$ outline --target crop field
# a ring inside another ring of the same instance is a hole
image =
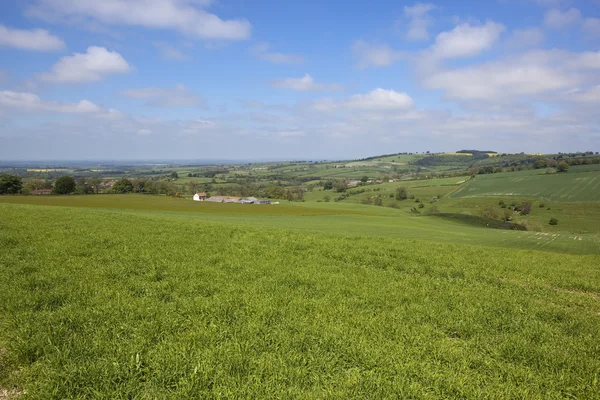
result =
[[[594,398],[600,390],[600,343],[596,337],[600,327],[600,256],[567,254],[451,242],[420,241],[409,237],[377,237],[368,233],[354,236],[331,232],[250,225],[248,220],[206,220],[208,213],[153,211],[142,209],[59,206],[1,203],[0,213],[0,390],[9,390],[24,399],[103,398],[485,398]],[[335,205],[346,219],[358,217],[364,207]],[[330,204],[304,205],[296,209],[333,211]],[[283,220],[303,217],[299,215],[283,215]]]
[[[556,201],[600,201],[600,172],[592,170],[577,172],[571,171],[564,174],[547,174],[541,170],[504,173],[485,175],[480,175],[464,184],[462,188],[450,196],[455,198],[464,197],[489,196],[502,197],[525,197]]]

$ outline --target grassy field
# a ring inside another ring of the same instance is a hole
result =
[[[197,202],[160,196],[128,195],[99,195],[95,196],[0,196],[0,206],[4,203],[61,206],[77,211],[78,208],[99,208],[143,215],[147,213],[168,215],[171,219],[180,221],[195,220],[203,222],[220,222],[250,228],[277,229],[281,228],[312,233],[340,234],[344,236],[402,238],[436,243],[471,244],[505,248],[534,249],[573,254],[600,254],[600,229],[583,230],[578,225],[575,231],[565,230],[562,224],[545,232],[529,232],[488,229],[479,225],[472,225],[433,216],[411,214],[408,209],[416,204],[408,199],[400,209],[362,205],[354,203],[286,203],[269,206]],[[460,212],[461,208],[455,209],[450,206],[456,201],[440,202],[441,211]],[[469,206],[475,210],[485,202]],[[600,212],[596,209],[593,215],[598,220]],[[428,204],[425,210],[432,206]],[[534,215],[540,214],[535,210]]]
[[[465,197],[497,196],[504,197],[520,197],[535,198],[543,200],[566,201],[600,201],[600,174],[594,168],[583,166],[579,173],[577,167],[566,173],[561,174],[555,173],[547,174],[545,170],[531,170],[484,175],[479,175],[474,179],[469,181],[459,190],[451,195],[456,198]]]
[[[169,211],[159,207],[175,206],[177,200],[142,196],[43,198],[55,206],[0,203],[0,389],[12,390],[21,399],[102,398],[108,399],[201,398],[473,398],[526,398],[530,399],[595,398],[600,391],[600,343],[596,335],[600,330],[600,256],[472,245],[456,241],[436,242],[401,236],[383,237],[364,232],[348,236],[343,228],[324,231],[286,228],[284,220],[297,225],[302,218],[376,218],[399,211],[355,205],[325,204],[244,208],[242,213],[217,213],[216,209]],[[80,206],[87,199],[103,202],[111,207]],[[278,218],[279,225],[253,225],[255,221]],[[154,198],[154,211],[139,205]]]

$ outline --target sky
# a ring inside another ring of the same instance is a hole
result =
[[[402,152],[436,152],[469,149],[535,153],[600,151],[600,0],[442,0],[426,2],[380,0],[376,1],[183,0],[1,0],[0,5],[0,160],[238,159],[347,159]]]

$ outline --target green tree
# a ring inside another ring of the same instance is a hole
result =
[[[368,180],[368,176],[364,176],[361,178],[361,182],[363,183],[366,183]]]
[[[178,173],[175,171],[173,171],[170,175],[171,178],[174,179],[178,179]]]
[[[0,174],[0,194],[16,194],[20,192],[22,188],[22,180],[19,176],[4,174]]]
[[[569,166],[566,162],[562,161],[558,163],[557,172],[567,172]]]
[[[122,179],[118,181],[113,185],[112,190],[115,193],[129,193],[133,191],[133,185],[131,181],[125,178],[122,178]]]
[[[398,187],[396,190],[396,197],[395,195],[396,200],[406,200],[408,197],[408,193],[406,188],[404,187]]]
[[[76,188],[76,182],[72,177],[68,176],[63,176],[55,181],[53,191],[56,194],[69,194],[74,192]]]
[[[89,180],[89,184],[93,189],[96,194],[98,194],[102,183],[101,179],[97,178],[92,178]]]

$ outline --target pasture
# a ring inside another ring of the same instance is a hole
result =
[[[158,214],[180,221],[195,220],[203,222],[220,222],[240,227],[270,229],[286,229],[305,232],[334,234],[356,237],[375,237],[402,238],[435,243],[472,244],[505,248],[535,249],[574,254],[600,254],[600,232],[597,228],[589,231],[575,231],[563,230],[561,225],[546,232],[529,232],[488,229],[432,216],[410,214],[407,209],[416,204],[408,199],[404,208],[396,209],[341,202],[337,203],[283,203],[279,205],[251,205],[198,202],[161,196],[137,195],[97,195],[93,196],[0,196],[0,206],[4,203],[61,206],[75,211],[81,208],[94,208],[112,210],[123,213]],[[456,213],[446,202],[439,207]]]
[[[600,329],[600,257],[450,242],[423,241],[403,236],[348,235],[322,231],[271,226],[253,226],[240,215],[219,221],[206,219],[210,212],[149,210],[144,208],[66,206],[57,199],[45,198],[39,202],[53,202],[55,206],[0,203],[0,388],[18,393],[20,399],[105,398],[440,398],[594,398],[599,391],[600,347],[596,334]],[[322,210],[348,219],[363,216],[365,206],[319,204],[314,207],[288,206],[296,215],[275,206],[244,214],[255,222],[282,212],[281,221],[307,217]],[[129,198],[115,196],[114,202],[126,203]],[[376,213],[396,212],[373,207]]]

